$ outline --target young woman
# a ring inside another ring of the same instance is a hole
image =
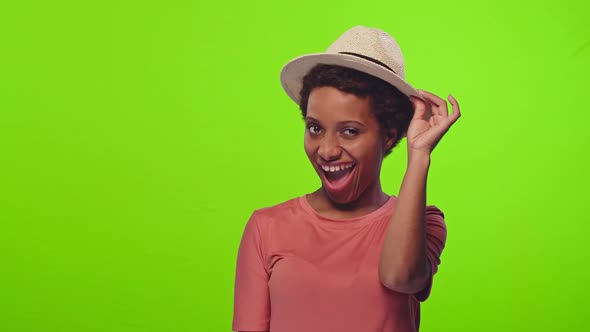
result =
[[[434,205],[426,206],[426,183],[432,150],[460,115],[458,102],[449,95],[452,111],[449,115],[446,101],[430,93],[416,90],[404,80],[404,64],[400,49],[393,38],[381,30],[358,26],[347,31],[332,44],[325,53],[307,55],[294,59],[283,68],[281,79],[285,91],[300,107],[305,123],[304,149],[322,184],[318,190],[271,207],[256,210],[246,224],[238,252],[235,287],[233,331],[307,332],[418,332],[420,319],[420,303],[428,298],[446,239],[446,227],[443,212]],[[383,160],[403,138],[407,137],[407,168],[398,196],[385,194],[381,188],[380,173]]]

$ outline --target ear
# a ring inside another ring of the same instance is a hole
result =
[[[391,129],[389,132],[385,133],[384,142],[384,151],[386,151],[391,148],[397,137],[398,133],[397,134],[397,129],[393,128],[395,129]]]

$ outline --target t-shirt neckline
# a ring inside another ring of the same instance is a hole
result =
[[[343,219],[331,218],[320,214],[311,206],[306,198],[308,194],[306,194],[298,198],[299,203],[303,210],[313,217],[312,220],[327,226],[337,228],[353,228],[360,227],[369,223],[389,212],[391,213],[396,197],[392,194],[385,203],[375,210],[367,214],[351,218]]]

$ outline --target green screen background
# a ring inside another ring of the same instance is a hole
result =
[[[407,78],[412,85],[444,96],[451,92],[461,103],[462,116],[433,152],[426,200],[444,210],[449,234],[431,297],[422,306],[422,331],[581,331],[588,327],[588,217],[584,211],[589,183],[586,153],[590,142],[587,90],[590,86],[590,2],[582,0],[544,2],[406,1],[302,1],[292,2],[107,1],[3,2],[0,11],[0,331],[231,331],[235,261],[243,228],[251,212],[315,190],[319,183],[303,152],[303,126],[297,106],[283,93],[278,76],[283,64],[298,55],[324,51],[343,31],[357,24],[381,28],[395,37],[405,54]],[[397,195],[406,165],[405,139],[385,161],[381,182],[386,192]]]

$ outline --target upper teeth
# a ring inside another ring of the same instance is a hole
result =
[[[355,165],[353,161],[352,163],[344,164],[333,166],[327,166],[325,165],[321,166],[324,171],[329,172],[334,172],[349,168]]]

